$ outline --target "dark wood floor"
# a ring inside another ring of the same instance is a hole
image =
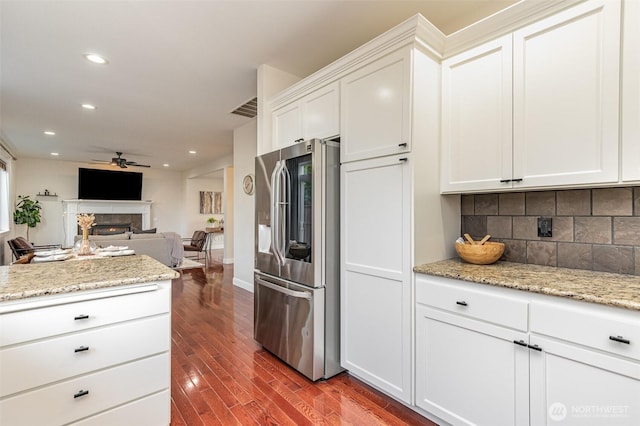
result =
[[[171,426],[222,425],[304,425],[308,424],[353,425],[435,425],[426,419],[347,374],[343,373],[326,381],[313,383],[264,350],[252,339],[253,311],[253,294],[232,285],[233,266],[209,260],[207,267],[182,271],[182,276],[173,282]]]

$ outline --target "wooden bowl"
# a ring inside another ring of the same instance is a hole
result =
[[[481,245],[477,244],[463,243],[465,244],[455,243],[455,248],[460,258],[469,263],[482,265],[491,264],[499,260],[504,252],[505,247],[504,243],[494,242],[486,242]]]

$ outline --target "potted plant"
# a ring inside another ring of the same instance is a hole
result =
[[[209,224],[211,228],[215,228],[218,221],[216,218],[212,217],[211,217],[207,219],[207,223]]]
[[[29,228],[35,227],[41,220],[40,212],[42,208],[38,200],[33,200],[28,196],[18,196],[18,200],[13,216],[13,220],[15,224],[27,224],[27,231],[26,236],[28,242],[29,239]]]

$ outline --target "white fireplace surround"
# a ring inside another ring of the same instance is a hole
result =
[[[77,222],[76,215],[84,213],[91,214],[142,214],[142,225],[143,229],[149,229],[151,221],[151,201],[107,200],[90,200],[76,199],[74,200],[63,200],[64,230],[64,247],[72,247],[74,243],[74,238],[77,234]]]

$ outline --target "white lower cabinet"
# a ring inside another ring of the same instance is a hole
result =
[[[640,352],[637,346],[640,341],[640,312],[633,311],[437,277],[417,276],[416,284],[416,406],[454,425],[619,425],[630,426],[640,424]]]
[[[171,302],[170,281],[164,281],[136,286],[72,293],[2,305],[0,317],[0,425],[57,425],[79,423],[85,425],[167,425],[170,421],[170,358]]]
[[[528,393],[529,381],[528,350],[512,342],[519,341],[526,342],[526,333],[517,331],[419,305],[416,312],[416,360],[416,405],[452,424],[508,426],[528,424]]]

